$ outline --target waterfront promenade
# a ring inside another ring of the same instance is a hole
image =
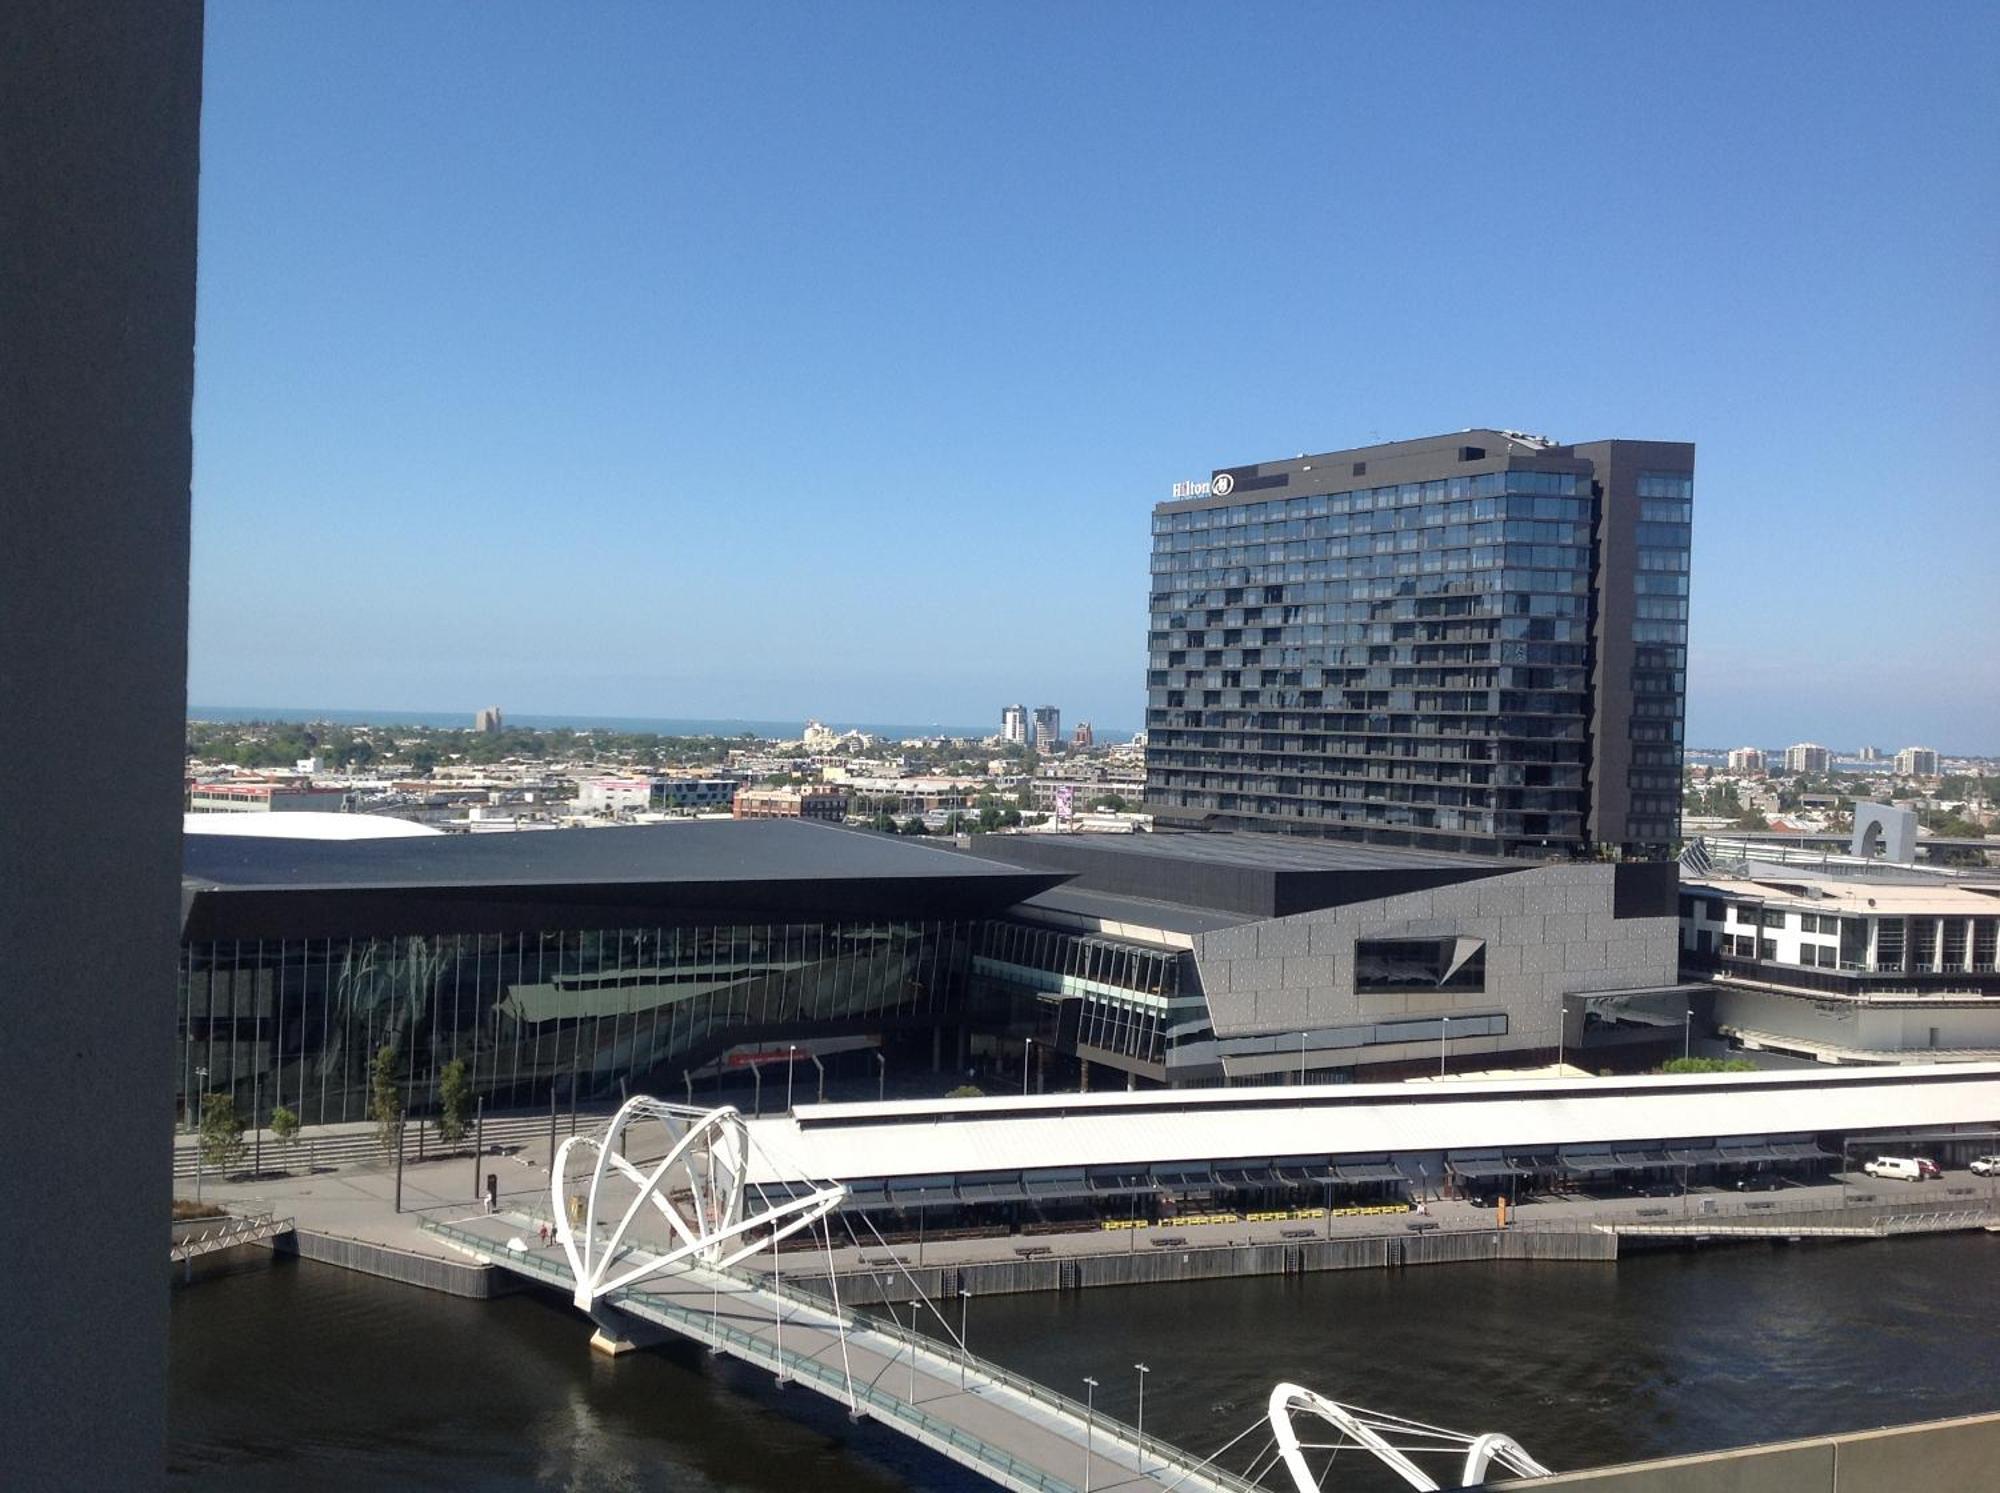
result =
[[[547,1216],[548,1175],[537,1145],[479,1158],[461,1155],[404,1164],[401,1213],[396,1211],[394,1161],[376,1160],[294,1174],[205,1181],[204,1197],[240,1213],[266,1212],[296,1218],[299,1230],[367,1241],[439,1258],[456,1258],[454,1252],[422,1227],[425,1218],[471,1209],[486,1174],[495,1175],[502,1209],[530,1218]],[[1464,1201],[1427,1201],[1425,1213],[1383,1213],[1197,1223],[1177,1219],[1140,1228],[1079,1227],[1075,1231],[962,1238],[892,1236],[885,1245],[836,1216],[833,1267],[845,1276],[900,1267],[914,1270],[1154,1252],[1157,1240],[1174,1240],[1174,1252],[1296,1244],[1329,1239],[1408,1238],[1414,1234],[1494,1232],[1496,1211]],[[1767,1226],[1779,1232],[1789,1217],[1846,1213],[1860,1226],[1875,1217],[1917,1211],[1963,1213],[1983,1209],[2000,1216],[2000,1181],[1955,1171],[1927,1183],[1882,1182],[1852,1173],[1849,1179],[1747,1192],[1697,1189],[1688,1194],[1531,1198],[1509,1210],[1509,1232],[1589,1230],[1600,1225],[1628,1228],[1659,1226],[1721,1238],[1732,1228]]]

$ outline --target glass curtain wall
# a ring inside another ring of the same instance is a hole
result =
[[[737,1039],[810,1034],[816,1025],[919,1021],[961,1009],[974,925],[969,922],[883,922],[618,929],[546,933],[204,942],[183,947],[178,1000],[177,1095],[185,1119],[191,1093],[226,1091],[259,1124],[283,1104],[308,1125],[367,1119],[370,1062],[382,1048],[392,1048],[409,1113],[434,1110],[442,1068],[461,1059],[476,1092],[500,1107],[544,1103],[552,1086],[563,1099],[616,1094],[619,1082],[665,1063],[705,1062]]]

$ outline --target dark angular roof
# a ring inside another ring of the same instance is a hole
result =
[[[1277,917],[1526,870],[1533,862],[1257,833],[1159,833],[982,835],[974,838],[972,854],[1065,874],[1066,890],[1176,904],[1207,912]]]
[[[1060,883],[1063,873],[1024,868],[865,831],[801,821],[758,820],[348,841],[298,840],[218,835],[187,836],[183,843],[183,938],[304,937],[611,928],[659,923],[861,919],[945,919],[988,915]]]

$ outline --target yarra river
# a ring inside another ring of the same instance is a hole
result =
[[[1289,1378],[1335,1398],[1465,1431],[1506,1430],[1555,1470],[2000,1408],[2000,1337],[1992,1324],[2000,1237],[1975,1234],[1859,1245],[1743,1248],[1636,1256],[1614,1266],[1506,1263],[974,1299],[969,1332],[972,1349],[1081,1399],[1085,1374],[1099,1379],[1098,1406],[1130,1423],[1138,1360],[1148,1363],[1146,1429],[1206,1454],[1259,1416],[1272,1383]],[[846,1416],[821,1397],[681,1344],[612,1362],[588,1352],[586,1321],[552,1297],[465,1302],[297,1261],[178,1288],[172,1310],[171,1478],[178,1489],[459,1488],[502,1490],[897,1490],[991,1486]]]

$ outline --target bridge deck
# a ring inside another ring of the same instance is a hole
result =
[[[1252,1485],[1152,1437],[1141,1444],[1135,1431],[1018,1375],[959,1351],[957,1347],[859,1313],[840,1312],[814,1297],[737,1273],[699,1267],[675,1270],[606,1297],[618,1310],[805,1385],[910,1437],[1005,1487],[1031,1493],[1070,1493],[1083,1488],[1133,1493],[1246,1493]],[[534,1220],[506,1213],[427,1222],[425,1227],[485,1260],[568,1292],[574,1283],[560,1249],[537,1246]],[[529,1243],[526,1252],[506,1248],[514,1237]]]

